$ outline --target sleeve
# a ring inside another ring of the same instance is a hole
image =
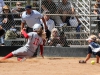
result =
[[[88,48],[88,54],[91,54],[92,52],[92,50],[90,46]]]
[[[23,30],[22,29],[22,33],[25,38],[29,38],[28,34]]]
[[[5,6],[5,4],[3,0],[2,1],[2,6]]]
[[[36,10],[33,10],[34,13],[38,14],[38,16],[40,19],[43,18],[43,14],[42,14]]]
[[[22,13],[21,22],[24,23],[26,22],[23,17],[24,17],[24,12]]]

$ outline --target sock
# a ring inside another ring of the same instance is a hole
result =
[[[22,62],[26,60],[26,58],[24,56],[23,58],[17,57],[17,60]]]
[[[18,57],[17,60],[20,61],[23,59]]]
[[[2,60],[6,60],[5,59],[13,57],[12,51],[11,53],[10,53],[3,58]]]

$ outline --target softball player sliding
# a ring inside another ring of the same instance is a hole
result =
[[[35,24],[33,27],[33,31],[35,32],[31,32],[27,34],[24,30],[21,31],[25,38],[29,39],[28,40],[25,46],[22,47],[14,51],[13,51],[7,55],[3,58],[1,59],[4,60],[8,58],[12,58],[10,57],[16,56],[18,61],[22,61],[24,58],[28,58],[32,57],[35,51],[38,47],[39,45],[40,47],[40,53],[43,58],[43,42],[42,38],[43,30],[43,26],[40,24]]]

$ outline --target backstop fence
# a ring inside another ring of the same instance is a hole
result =
[[[12,21],[7,23],[3,23],[4,28],[6,31],[13,28],[13,25],[17,31],[17,38],[5,39],[5,37],[4,35],[5,45],[10,46],[20,46],[24,45],[27,40],[21,35],[20,34],[21,15],[21,14],[24,10],[25,11],[24,7],[28,4],[32,5],[32,9],[35,10],[39,11],[40,13],[44,14],[44,11],[50,12],[45,14],[47,15],[45,16],[49,16],[54,22],[55,28],[57,28],[59,33],[58,34],[61,39],[59,43],[57,38],[57,40],[53,40],[54,44],[50,44],[50,40],[45,43],[45,46],[63,46],[67,47],[71,45],[86,45],[88,44],[85,40],[89,35],[94,34],[98,36],[99,32],[99,12],[98,14],[99,8],[99,2],[97,2],[94,0],[4,0],[5,4],[9,6],[11,8],[9,8],[11,12],[8,13],[12,15],[13,15],[13,20],[9,20]],[[65,38],[64,38],[61,33],[64,32],[64,34]],[[51,2],[49,4],[49,1],[53,1]],[[4,13],[0,14],[3,15],[4,15]],[[21,9],[21,10],[18,9],[22,8]],[[66,44],[64,45],[65,42]],[[3,19],[5,19],[4,17]],[[66,39],[66,42],[65,41]]]

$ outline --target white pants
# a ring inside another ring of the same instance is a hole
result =
[[[11,53],[15,56],[25,58],[23,57],[28,58],[29,58],[33,56],[34,52],[30,51],[30,49],[28,47],[25,46],[21,47]]]

